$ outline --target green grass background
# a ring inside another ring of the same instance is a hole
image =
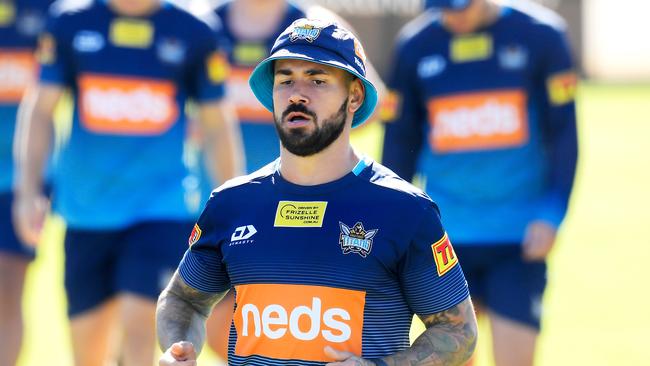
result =
[[[578,106],[580,145],[580,160],[576,185],[569,212],[550,261],[548,290],[544,301],[545,315],[539,346],[537,366],[580,365],[639,365],[648,363],[645,353],[650,325],[650,298],[647,281],[650,277],[650,134],[650,87],[584,84],[579,89]],[[25,343],[19,366],[72,366],[72,360],[63,292],[62,257],[63,224],[59,218],[52,218],[47,224],[44,241],[39,249],[39,256],[29,270],[24,301],[26,320]],[[355,137],[355,144],[376,157],[378,148],[372,144],[377,134],[376,129],[370,128],[364,135]],[[477,366],[489,366],[489,332],[482,326]],[[213,360],[209,353],[202,357],[201,365],[213,365]],[[422,329],[417,323],[411,331],[415,337]]]

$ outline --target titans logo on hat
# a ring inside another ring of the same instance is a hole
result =
[[[310,43],[314,42],[320,34],[322,29],[329,25],[318,20],[306,19],[299,19],[292,24],[293,28],[289,36],[290,41],[294,42],[298,40],[304,40]]]

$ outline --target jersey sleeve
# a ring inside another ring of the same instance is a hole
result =
[[[414,58],[413,51],[405,40],[398,40],[387,84],[389,90],[380,107],[380,116],[385,123],[385,135],[383,148],[382,163],[404,179],[412,182],[416,169],[417,158],[422,147],[422,122],[425,115],[423,106],[419,104],[420,99],[418,95],[416,65]]]
[[[190,71],[192,73],[190,89],[189,87],[191,97],[200,102],[219,100],[223,98],[225,94],[225,86],[224,84],[229,72],[229,68],[227,56],[221,45],[222,34],[218,25],[210,25],[202,24],[201,31],[196,33],[194,41],[196,48],[195,62]]]
[[[549,160],[548,190],[542,200],[538,217],[555,225],[559,226],[565,215],[573,184],[577,161],[578,150],[576,120],[575,98],[577,83],[577,77],[572,60],[570,48],[564,31],[556,28],[550,28],[544,43],[545,48],[543,52],[542,77],[546,92],[542,98],[545,109],[545,145]]]
[[[448,236],[442,226],[436,204],[430,203],[426,210],[406,253],[401,260],[399,272],[406,300],[413,311],[419,315],[426,315],[441,312],[454,306],[466,299],[469,295],[468,286],[457,257]]]
[[[191,233],[188,241],[190,246],[180,263],[178,270],[179,274],[188,285],[200,291],[211,293],[218,293],[226,291],[230,288],[230,280],[227,274],[225,267],[222,262],[222,254],[219,245],[223,231],[219,225],[220,220],[215,216],[218,208],[216,195],[214,192],[208,201],[204,210],[200,216]]]
[[[67,85],[70,81],[70,65],[68,58],[68,49],[67,45],[68,41],[65,32],[64,26],[66,22],[62,19],[62,15],[50,9],[47,20],[46,27],[39,37],[36,53],[36,57],[39,64],[39,81],[46,84]]]

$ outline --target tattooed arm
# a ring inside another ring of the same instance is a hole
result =
[[[467,299],[455,306],[443,312],[420,317],[428,329],[418,337],[410,348],[389,356],[383,357],[379,360],[362,359],[346,352],[337,351],[329,348],[325,351],[340,362],[329,363],[330,366],[367,366],[378,365],[399,366],[446,366],[463,365],[470,358],[474,351],[477,339],[477,325],[474,310],[469,296]]]
[[[184,341],[192,343],[196,349],[196,354],[199,354],[205,339],[205,322],[211,311],[213,305],[223,298],[226,292],[215,294],[199,291],[191,287],[182,279],[180,275],[176,272],[167,287],[161,294],[158,300],[156,317],[157,325],[157,333],[160,346],[163,351],[169,350],[173,344]]]

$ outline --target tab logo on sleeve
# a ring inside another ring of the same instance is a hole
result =
[[[223,83],[227,78],[230,71],[229,64],[226,56],[223,52],[215,51],[208,57],[207,64],[207,72],[209,80],[214,83],[217,84]]]
[[[450,47],[450,57],[453,62],[458,62],[458,63],[484,60],[490,58],[493,54],[493,40],[491,36],[487,34],[476,34],[474,35],[464,35],[455,37],[451,42]]]
[[[446,232],[441,239],[435,243],[431,245],[435,262],[437,269],[438,275],[442,276],[454,267],[458,263],[458,259],[456,255]]]
[[[24,92],[29,85],[35,80],[36,74],[36,63],[31,52],[27,51],[19,52],[4,52],[0,51],[0,103],[10,103],[12,104],[20,102]]]
[[[510,148],[524,145],[528,140],[528,124],[526,108],[527,99],[524,90],[500,90],[452,95],[432,98],[428,104],[429,121],[431,125],[429,141],[434,152],[442,153]]]
[[[176,100],[176,88],[171,81],[85,74],[78,79],[79,91],[79,100],[82,124],[89,130],[97,133],[135,135],[158,135],[167,131],[177,120],[179,112]]]
[[[116,46],[131,48],[148,48],[153,43],[154,27],[149,21],[122,18],[113,21],[110,26],[110,42]]]
[[[322,227],[323,220],[328,202],[320,201],[279,201],[276,212],[274,227],[292,227],[296,228],[301,227]]]
[[[236,286],[236,298],[237,308],[233,317],[237,333],[234,354],[244,357],[254,355],[283,360],[300,360],[320,362],[329,362],[334,361],[326,356],[323,350],[326,345],[360,355],[362,350],[362,336],[365,301],[365,291],[361,291],[320,286],[285,284],[250,284]]]
[[[202,234],[202,231],[198,225],[199,224],[195,224],[191,233],[188,240],[189,246],[191,246],[195,244],[200,238]]]
[[[549,77],[547,84],[548,93],[551,104],[557,106],[566,104],[570,102],[574,101],[577,88],[577,83],[578,79],[576,74],[572,71],[563,72],[555,74]]]

